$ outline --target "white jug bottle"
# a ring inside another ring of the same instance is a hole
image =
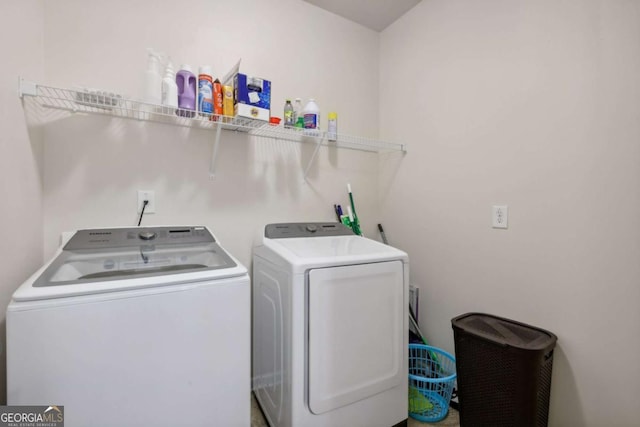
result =
[[[163,53],[158,52],[151,48],[147,48],[148,58],[147,69],[145,73],[145,76],[143,100],[148,103],[156,105],[161,104],[162,78],[161,71],[162,73],[161,67],[165,57]]]
[[[320,114],[320,110],[318,105],[316,104],[315,99],[311,98],[306,105],[303,110],[304,124],[304,134],[310,136],[319,136],[320,134],[319,130]]]
[[[175,79],[175,73],[171,62],[169,62],[166,68],[165,75],[162,81],[162,105],[174,109],[178,107],[178,90],[177,85]]]

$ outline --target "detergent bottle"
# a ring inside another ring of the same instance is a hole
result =
[[[319,130],[320,114],[320,110],[318,106],[315,101],[312,97],[308,102],[304,108],[303,112],[304,128],[304,134],[310,136],[319,136],[320,134]]]
[[[192,71],[191,67],[184,63],[176,75],[176,82],[178,90],[178,115],[186,117],[194,117],[196,104],[196,78]]]

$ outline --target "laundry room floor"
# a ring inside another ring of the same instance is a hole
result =
[[[458,411],[450,408],[447,417],[442,421],[435,423],[422,423],[411,418],[408,421],[408,427],[429,426],[460,427]],[[268,427],[268,425],[252,392],[251,421],[251,427]]]

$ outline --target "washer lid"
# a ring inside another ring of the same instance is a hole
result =
[[[143,229],[139,228],[84,230],[78,231],[50,263],[44,267],[14,293],[13,300],[30,300],[89,294],[196,281],[200,281],[246,274],[246,269],[233,259],[215,240],[211,233],[205,227],[158,227]]]

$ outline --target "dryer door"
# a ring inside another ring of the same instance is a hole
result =
[[[403,338],[407,331],[403,330],[405,312],[404,307],[403,266],[401,261],[386,262],[316,269],[310,270],[308,278],[308,315],[307,380],[309,407],[314,414],[320,414],[358,401],[401,384],[407,373],[403,371]]]

